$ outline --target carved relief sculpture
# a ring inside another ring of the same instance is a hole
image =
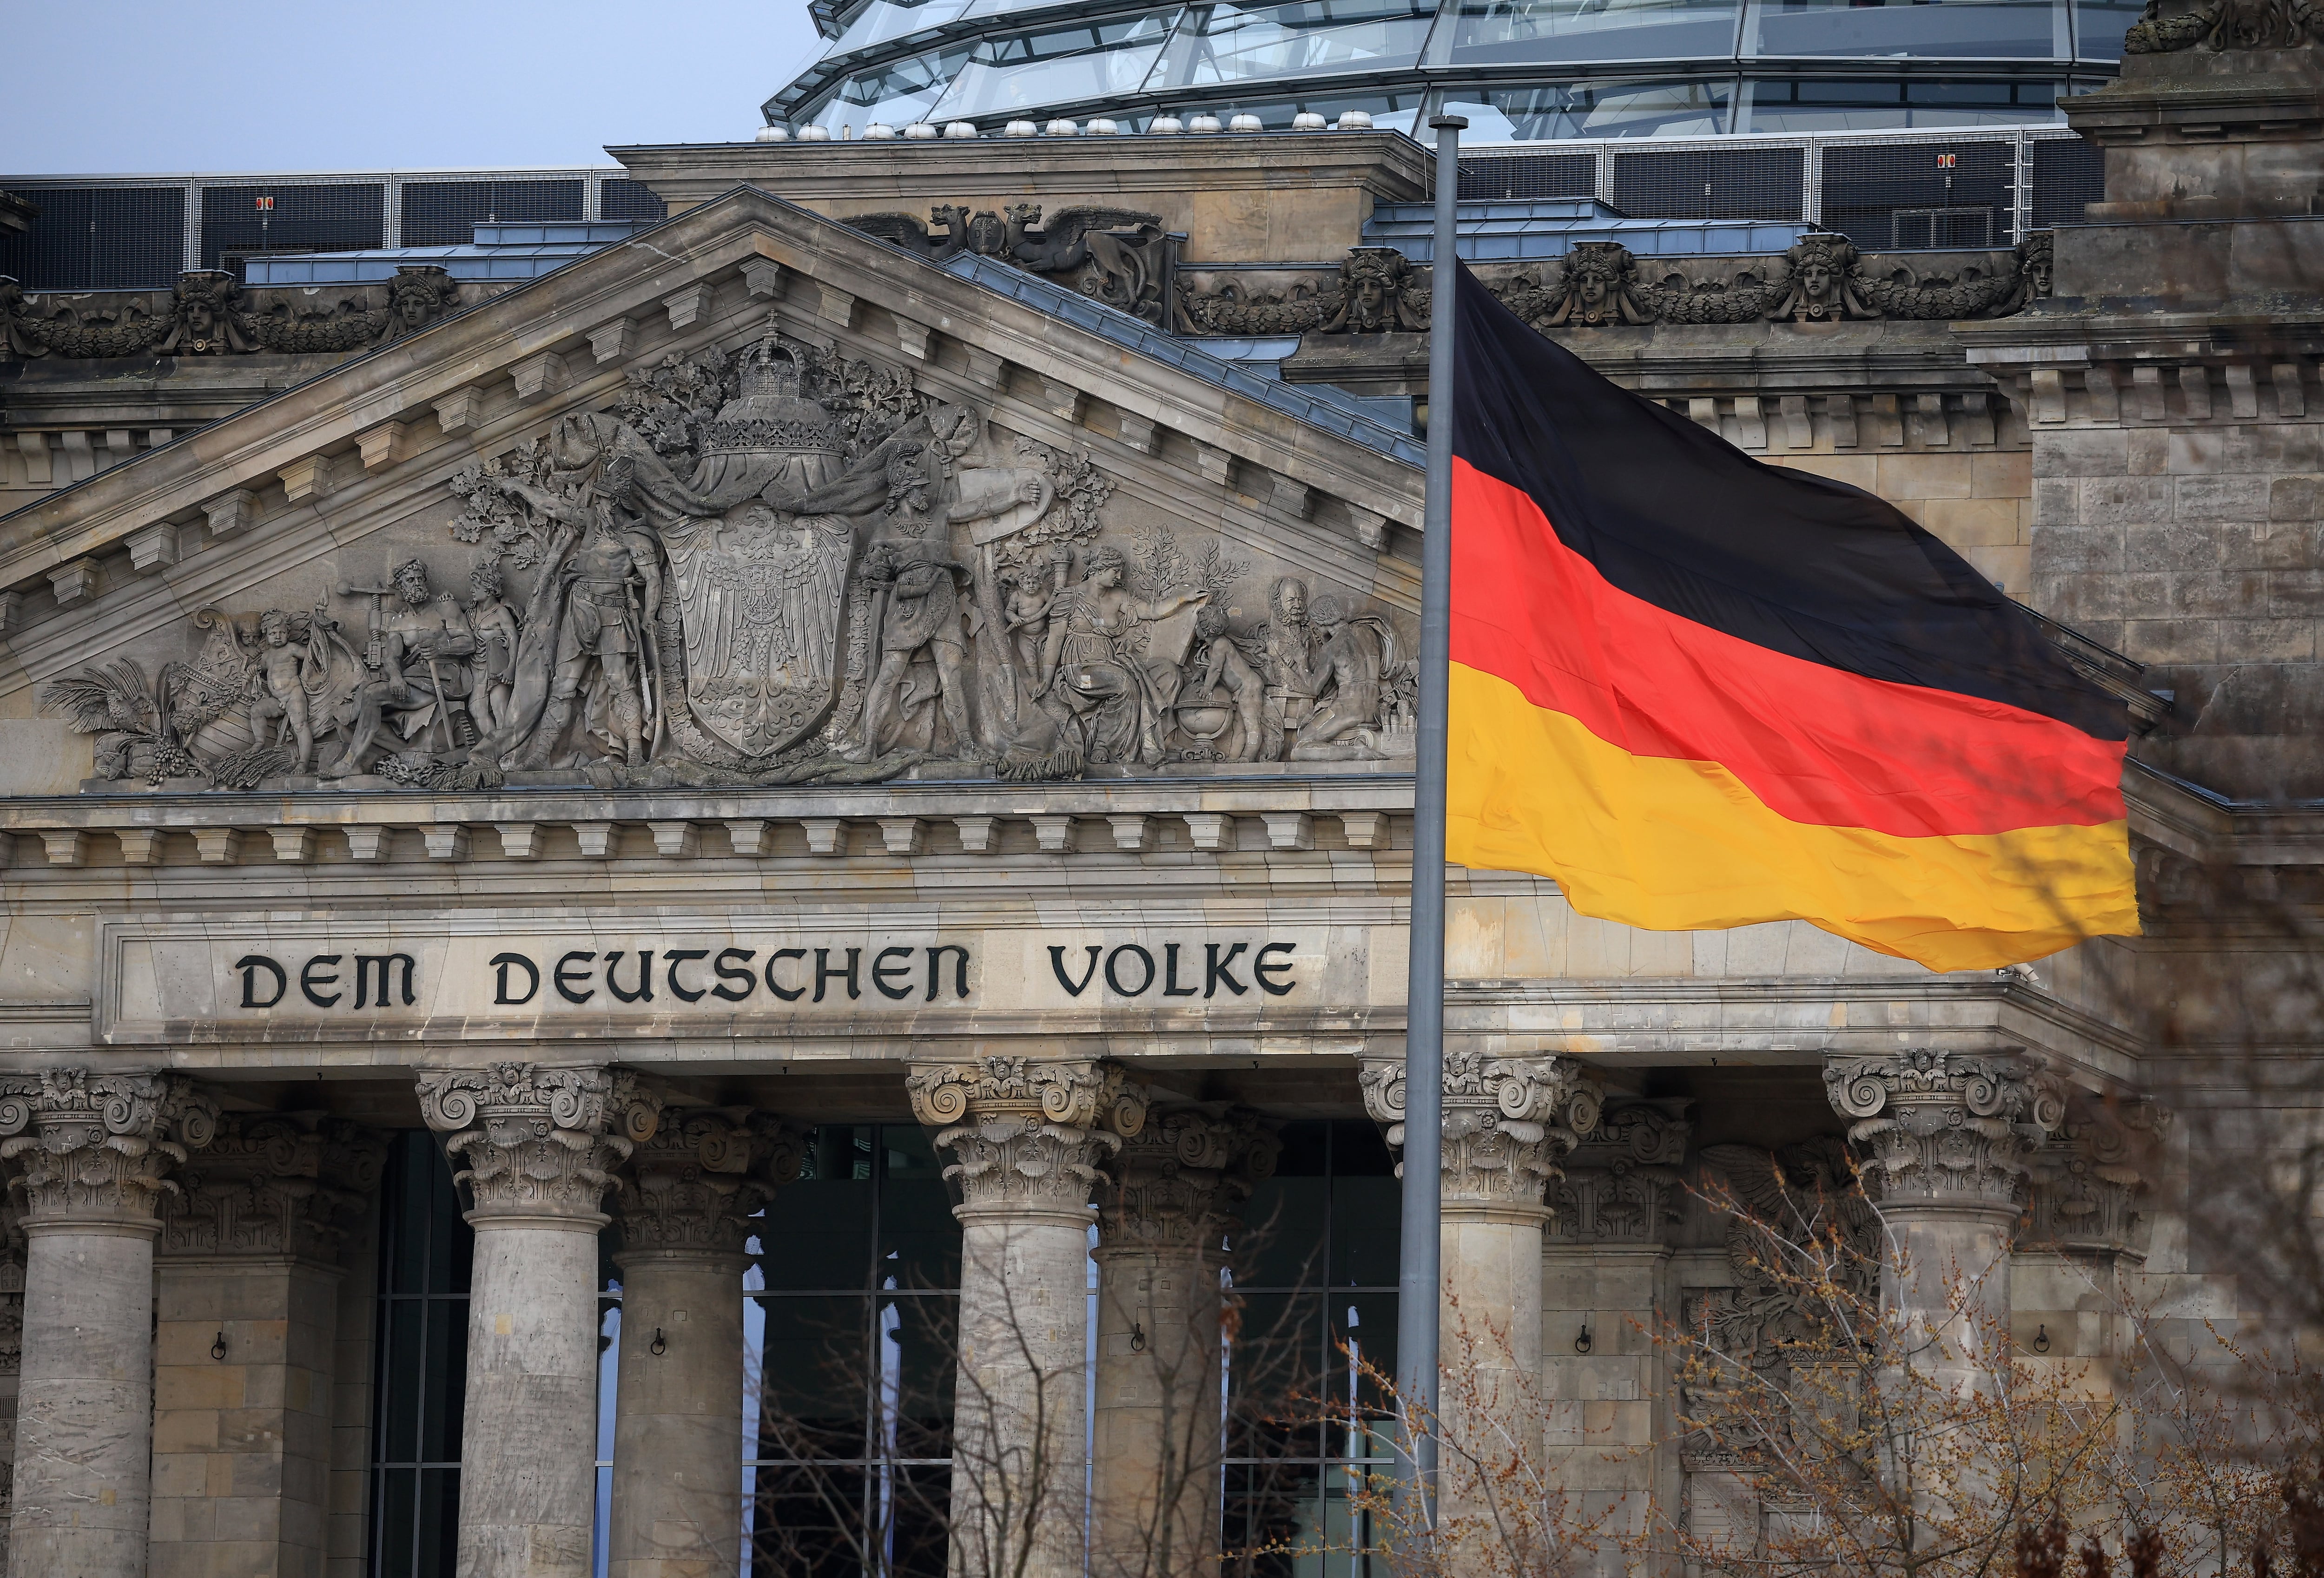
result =
[[[939,263],[964,252],[999,259],[1031,272],[1056,278],[1097,300],[1151,322],[1160,322],[1164,278],[1169,271],[1171,238],[1164,234],[1158,215],[1103,206],[1075,206],[1059,210],[1045,218],[1040,204],[1007,205],[1004,216],[981,211],[973,216],[959,206],[935,206],[926,226],[910,215],[891,212],[857,215],[842,222],[929,261]]]
[[[1325,599],[1310,622],[1305,583],[1277,577],[1269,624],[1236,627],[1250,563],[1148,522],[1115,536],[1106,511],[1114,484],[1087,457],[1019,438],[1004,452],[976,411],[925,399],[908,372],[835,354],[769,328],[735,352],[707,349],[630,372],[611,411],[581,411],[450,478],[450,539],[475,555],[450,566],[426,554],[402,558],[377,583],[337,585],[344,610],[198,612],[198,654],[148,672],[125,657],[47,683],[42,703],[96,739],[98,779],[248,789],[266,785],[490,790],[509,780],[657,788],[876,782],[901,775],[1028,779],[1219,761],[1375,759],[1410,752],[1412,667],[1388,617]],[[365,632],[359,647],[343,632],[359,605]]]
[[[329,313],[298,310],[296,294],[267,292],[267,306],[254,308],[252,295],[231,272],[200,270],[181,274],[172,288],[167,313],[148,312],[137,293],[93,321],[83,319],[81,308],[60,304],[42,316],[15,280],[0,277],[0,357],[103,358],[115,356],[342,353],[386,344],[416,332],[456,307],[460,288],[441,267],[402,266],[383,288],[385,304],[367,308],[346,298]]]

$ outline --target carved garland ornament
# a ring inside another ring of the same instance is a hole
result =
[[[1890,319],[1936,321],[2007,315],[2049,295],[2052,234],[2034,232],[2008,253],[2006,268],[1963,259],[1948,271],[1923,272],[1903,255],[1868,259],[1846,234],[1812,231],[1778,257],[1730,260],[1724,278],[1696,279],[1659,260],[1641,260],[1618,242],[1584,242],[1554,261],[1482,280],[1488,290],[1536,331],[1641,326],[1659,323],[1694,325]],[[1391,248],[1356,248],[1341,262],[1336,280],[1297,278],[1282,288],[1232,279],[1209,290],[1182,282],[1177,308],[1189,333],[1247,335],[1419,331],[1428,327],[1431,293],[1426,273]],[[1648,261],[1662,267],[1660,279],[1646,276]]]
[[[147,1223],[156,1220],[159,1197],[180,1188],[169,1174],[211,1141],[218,1127],[217,1102],[181,1075],[98,1075],[85,1069],[65,1069],[0,1080],[0,1160],[14,1164],[12,1186],[23,1191],[30,1222],[88,1216]]]
[[[402,266],[385,286],[385,305],[366,309],[346,298],[330,313],[300,312],[295,305],[305,293],[271,292],[269,304],[258,308],[235,275],[223,271],[194,271],[179,275],[165,315],[147,312],[140,292],[123,307],[92,318],[69,305],[38,313],[16,280],[0,276],[0,358],[98,358],[134,355],[198,355],[341,353],[383,344],[418,331],[457,306],[459,287],[441,266]]]
[[[631,1075],[603,1069],[503,1063],[485,1069],[424,1076],[417,1084],[423,1116],[430,1130],[450,1135],[445,1148],[457,1164],[454,1181],[470,1191],[470,1220],[539,1216],[597,1220],[604,1192],[614,1181],[613,1170],[657,1130],[660,1103]]]
[[[1099,1167],[1145,1125],[1148,1098],[1143,1087],[1129,1082],[1122,1066],[1110,1060],[1056,1060],[994,1056],[965,1062],[914,1066],[906,1087],[919,1123],[939,1130],[935,1142],[954,1157],[945,1175],[958,1181],[969,1207],[1019,1207],[1086,1212],[1093,1188],[1103,1180]]]
[[[1558,1162],[1598,1124],[1603,1097],[1575,1060],[1558,1055],[1503,1060],[1464,1050],[1445,1054],[1441,1161],[1447,1201],[1541,1207],[1545,1187],[1563,1176]],[[1400,1151],[1405,1142],[1406,1084],[1404,1061],[1399,1060],[1367,1060],[1359,1075],[1368,1114],[1386,1127],[1388,1143]]]

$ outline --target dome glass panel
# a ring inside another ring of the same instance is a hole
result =
[[[1823,133],[2037,123],[2055,118],[2059,85],[2052,81],[1973,81],[1926,78],[1849,80],[1762,78],[1748,83],[1738,130],[1764,133]]]
[[[1195,87],[1269,78],[1417,66],[1435,13],[1434,0],[1305,0],[1298,4],[1256,5],[1223,4],[1194,8],[1171,50],[1166,74],[1157,87]]]
[[[2054,59],[2067,54],[2065,0],[1936,0],[1927,3],[1852,0],[1760,0],[1754,9],[1756,26],[1747,23],[1745,54],[1770,57]]]
[[[1464,68],[1532,63],[1575,63],[1602,60],[1729,58],[1735,52],[1741,7],[1738,0],[1462,0],[1439,31],[1432,56],[1434,62]]]
[[[837,131],[844,125],[859,130],[875,122],[899,126],[925,119],[969,54],[966,47],[899,59],[848,76],[801,117]]]
[[[1016,112],[1031,113],[1043,106],[1138,92],[1151,73],[1180,9],[1173,8],[988,37],[973,44],[933,118],[975,119]]]
[[[2075,52],[2078,59],[2116,62],[2121,59],[2123,40],[2129,26],[2140,18],[2144,8],[2139,0],[2071,0]]]
[[[1468,116],[1471,124],[1463,140],[1481,143],[1566,139],[1715,135],[1728,131],[1734,90],[1732,78],[1556,84],[1448,89],[1441,113]]]
[[[840,56],[881,44],[924,29],[943,25],[971,14],[971,0],[875,0],[850,23],[828,52]]]

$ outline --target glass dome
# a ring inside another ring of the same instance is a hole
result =
[[[1135,129],[1161,115],[1255,115],[1269,130],[1288,130],[1296,115],[1365,111],[1376,125],[1407,131],[1439,108],[1471,117],[1470,144],[1558,139],[1885,130],[2053,122],[2058,97],[2110,77],[2139,0],[1296,0],[1289,4],[1010,5],[1002,0],[857,0],[826,9],[834,39],[825,56],[765,104],[769,122],[853,135],[873,124],[968,122],[989,133],[1013,120],[1110,118]]]

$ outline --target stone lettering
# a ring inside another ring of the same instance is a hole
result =
[[[1134,997],[1141,995],[1153,985],[1156,973],[1156,965],[1152,954],[1143,947],[1134,944],[1125,944],[1117,947],[1106,957],[1105,972],[1108,986],[1118,995]],[[1117,968],[1125,954],[1133,955],[1142,965],[1143,974],[1135,988],[1125,986],[1117,973]]]
[[[1163,993],[1165,996],[1196,995],[1196,988],[1190,986],[1181,986],[1178,983],[1180,944],[1173,942],[1165,946],[1165,983]]]
[[[672,950],[665,952],[666,968],[666,984],[671,995],[680,1000],[690,1003],[701,1000],[706,994],[704,988],[689,989],[680,982],[678,972],[679,964],[708,957],[707,950]]]
[[[873,986],[890,1000],[901,1000],[910,995],[911,955],[913,950],[909,947],[893,946],[881,950],[874,958],[871,972]],[[890,964],[891,958],[900,961]],[[890,985],[891,980],[903,984]]]
[[[626,950],[612,950],[605,954],[604,980],[607,990],[623,1003],[651,1002],[653,998],[651,977],[654,950],[641,950],[637,990],[626,990],[619,982],[615,973],[617,965]]]
[[[936,1001],[940,984],[942,961],[945,955],[954,955],[954,993],[957,999],[968,996],[967,973],[969,959],[967,949],[957,945],[931,946],[927,950],[928,977],[927,1001]]]
[[[776,962],[786,959],[804,959],[807,956],[805,949],[788,948],[776,950],[770,954],[765,968],[764,977],[770,992],[784,1001],[796,1001],[805,994],[805,987],[787,987],[776,982],[774,970]]]
[[[1102,948],[1093,943],[1088,949],[1088,963],[1078,984],[1067,976],[1064,959],[1065,950],[1064,947],[1053,945],[1048,949],[1054,971],[1060,985],[1073,996],[1079,997],[1097,972]]]
[[[755,956],[755,950],[729,947],[720,951],[713,962],[714,972],[721,984],[711,987],[712,995],[727,1001],[739,1002],[747,999],[757,987],[757,975],[749,968],[737,968],[737,965],[747,966]]]
[[[1235,959],[1248,949],[1246,943],[1238,942],[1231,946],[1222,958],[1218,944],[1206,944],[1205,983],[1204,993],[1205,999],[1214,996],[1218,986],[1223,983],[1235,995],[1244,995],[1249,987],[1233,977],[1230,968]]]
[[[263,955],[249,954],[237,960],[233,968],[243,974],[242,1006],[248,1008],[272,1008],[281,1002],[288,988],[288,977],[282,967],[275,960]],[[255,996],[256,974],[263,969],[273,977],[274,989],[272,996],[262,1003]]]
[[[303,995],[318,1008],[335,1007],[342,999],[343,994],[335,991],[325,996],[318,988],[337,986],[340,980],[336,968],[343,956],[334,955],[311,957],[301,969],[299,983]],[[330,973],[319,973],[327,966]]]
[[[586,967],[595,961],[595,952],[577,950],[565,954],[558,962],[554,974],[554,983],[560,995],[568,1002],[585,1005],[595,995],[595,986],[586,985],[591,977]],[[576,971],[572,968],[576,961],[586,968]],[[576,992],[576,986],[586,987]]]
[[[496,972],[495,1005],[519,1005],[530,1003],[540,988],[540,974],[533,961],[522,954],[504,951],[493,957],[490,963]],[[521,968],[529,979],[522,996],[513,996],[509,993],[511,968]]]
[[[372,1000],[380,1007],[389,1006],[391,977],[396,965],[401,965],[400,990],[401,1005],[410,1006],[416,1002],[413,982],[418,961],[407,952],[384,955],[355,955],[356,992],[354,1008],[360,1009],[366,1006],[366,994],[375,980],[377,990]]]
[[[1254,959],[1252,968],[1254,978],[1262,990],[1271,995],[1279,996],[1288,995],[1294,986],[1288,981],[1279,985],[1271,977],[1277,973],[1287,974],[1293,967],[1288,957],[1280,962],[1269,962],[1269,956],[1279,952],[1287,956],[1295,952],[1295,946],[1287,942],[1271,942],[1259,949]]]
[[[859,947],[846,950],[847,958],[844,968],[835,968],[828,964],[829,949],[818,948],[815,951],[816,977],[813,1001],[824,1001],[826,983],[835,980],[845,980],[849,1000],[860,999],[861,992],[858,978],[858,969],[862,950]]]

